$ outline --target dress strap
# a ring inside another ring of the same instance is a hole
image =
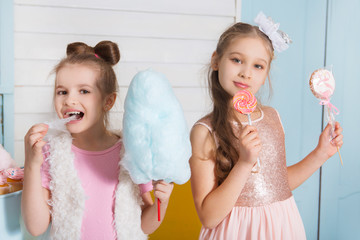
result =
[[[279,112],[275,109],[274,109],[278,117],[279,121],[284,133],[285,133],[285,132],[281,119]]]
[[[213,131],[211,127],[206,123],[204,122],[199,121],[195,123],[194,126],[197,125],[201,125],[205,127],[209,130],[210,133],[213,133]]]
[[[201,125],[207,128],[210,133],[213,137],[215,142],[216,147],[218,147],[218,140],[214,131],[213,130],[211,125],[210,118],[205,118],[207,117],[203,118],[198,121],[194,124],[194,126],[199,125]]]

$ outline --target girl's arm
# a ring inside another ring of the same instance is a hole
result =
[[[196,209],[201,222],[205,228],[214,228],[227,216],[234,206],[245,184],[261,148],[261,144],[257,134],[256,128],[252,126],[246,126],[242,131],[239,142],[240,148],[240,158],[222,184],[219,187],[215,175],[215,144],[213,139],[208,130],[201,125],[193,126],[190,138],[192,146],[192,156],[190,160],[192,192]]]
[[[24,222],[29,233],[35,236],[40,235],[46,231],[50,222],[50,209],[47,202],[50,198],[50,191],[42,187],[41,180],[40,168],[43,161],[42,148],[46,143],[42,139],[45,135],[47,131],[47,125],[43,124],[33,125],[24,138],[25,144],[25,155],[24,178],[24,182],[21,206]]]
[[[319,168],[332,156],[336,153],[338,149],[343,145],[343,140],[342,129],[339,123],[336,121],[334,134],[336,137],[329,142],[330,137],[331,127],[329,123],[319,137],[319,141],[317,147],[308,155],[301,161],[293,165],[288,167],[288,175],[289,183],[291,190],[295,189],[299,186],[315,172]]]
[[[142,197],[144,204],[142,208],[141,225],[142,229],[145,234],[150,234],[154,232],[161,224],[165,216],[169,201],[174,185],[171,183],[167,183],[164,181],[157,181],[153,183],[154,187],[154,192],[155,200],[156,202],[158,198],[161,201],[160,208],[161,217],[160,215],[160,221],[158,221],[158,213],[157,204],[154,204],[151,196],[149,192],[143,194]]]

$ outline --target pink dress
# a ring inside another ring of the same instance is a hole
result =
[[[209,240],[213,239],[220,240],[257,240],[301,240],[306,239],[304,227],[294,199],[289,186],[288,179],[285,152],[285,138],[283,128],[278,114],[275,109],[268,107],[263,107],[260,118],[252,122],[258,130],[262,143],[262,148],[259,157],[261,163],[260,172],[251,174],[248,179],[235,205],[229,214],[214,229],[208,229],[202,226],[199,239]],[[205,126],[213,134],[209,118],[205,118],[196,123]]]
[[[116,144],[108,149],[101,151],[86,151],[78,148],[72,145],[72,150],[75,155],[74,164],[83,188],[87,197],[85,203],[85,208],[81,230],[82,234],[81,239],[91,240],[106,239],[116,239],[114,224],[115,191],[118,183],[119,173],[120,150],[123,146],[121,141],[119,140]],[[41,168],[42,182],[42,187],[49,189],[51,177],[49,173],[49,162],[46,160],[49,154],[44,147],[45,152],[44,153],[45,160]],[[140,184],[140,188],[141,194],[152,190],[152,182],[145,184]],[[47,149],[50,146],[46,145]]]

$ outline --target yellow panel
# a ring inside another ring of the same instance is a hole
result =
[[[190,180],[186,184],[182,185],[175,185],[173,192],[171,196],[170,201],[165,218],[161,225],[154,233],[150,235],[149,240],[163,240],[172,239],[170,240],[198,239],[201,224],[198,218],[193,201]]]

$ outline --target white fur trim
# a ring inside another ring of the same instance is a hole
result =
[[[140,190],[138,185],[134,184],[131,179],[129,173],[120,165],[119,182],[116,193],[115,211],[115,215],[114,220],[117,233],[118,240],[126,240],[130,239],[139,240],[147,239],[147,235],[142,232],[141,225],[141,210],[142,200],[140,196]]]
[[[70,133],[63,133],[49,139],[50,147],[50,153],[49,160],[50,168],[49,172],[51,176],[50,188],[52,196],[50,203],[52,207],[52,224],[51,235],[53,240],[67,240],[71,239],[75,240],[81,238],[81,228],[85,202],[85,194],[73,163],[74,158],[74,154],[71,150],[72,140]]]
[[[49,172],[51,176],[50,187],[52,197],[49,203],[52,207],[52,218],[51,239],[58,240],[76,240],[81,238],[81,228],[85,202],[85,194],[73,163],[74,161],[74,154],[71,150],[72,142],[72,137],[68,132],[49,138],[50,150],[49,162],[50,168]],[[140,240],[147,239],[147,235],[142,232],[141,225],[141,206],[142,202],[139,186],[133,183],[127,171],[120,164],[119,179],[119,183],[116,190],[115,196],[114,227],[116,231],[118,240]],[[120,153],[120,160],[123,154]]]

